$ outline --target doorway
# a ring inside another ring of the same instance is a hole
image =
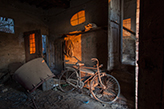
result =
[[[68,36],[64,38],[65,45],[64,48],[64,59],[65,63],[64,61],[64,66],[67,66],[75,64],[77,61],[77,59],[81,61],[82,59],[82,52],[81,48],[82,50],[81,43],[81,34],[77,34],[79,35],[66,35]],[[77,33],[80,31],[72,31],[74,32],[70,32],[70,34]]]
[[[42,52],[43,58],[47,64],[47,35],[42,35]]]

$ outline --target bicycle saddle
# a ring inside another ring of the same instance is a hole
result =
[[[76,65],[80,66],[84,66],[84,63],[80,62],[77,62]]]

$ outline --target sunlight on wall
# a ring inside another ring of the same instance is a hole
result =
[[[131,18],[127,18],[129,19],[124,19],[123,22],[123,26],[129,29],[131,29]],[[127,30],[123,30],[123,36],[131,36],[131,33],[126,31]]]
[[[30,50],[30,54],[34,54],[36,52],[35,43],[35,34],[33,33],[34,34],[30,34],[29,39]]]
[[[72,56],[74,56],[81,61],[82,60],[81,53],[82,55],[81,50],[81,34],[77,35],[66,35],[68,36],[64,38],[65,42],[65,47],[64,52],[68,55],[65,55],[65,60],[70,60],[67,62],[64,63],[66,64],[74,64],[78,61]],[[72,33],[77,33],[80,31],[72,31],[74,32],[69,32]]]
[[[85,10],[81,10],[83,11],[80,11],[72,16],[71,20],[70,21],[71,25],[74,26],[78,25],[84,22],[85,22]]]
[[[140,0],[137,0],[137,4],[136,15],[136,60],[135,75],[135,109],[138,109],[138,79],[139,67],[137,62],[139,59],[139,25],[140,11]]]

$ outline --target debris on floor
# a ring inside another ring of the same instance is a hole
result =
[[[130,109],[127,105],[124,98],[123,99],[119,98],[117,101],[112,104],[104,104],[97,101],[91,97],[90,96],[89,90],[85,88],[83,89],[82,93],[80,93],[76,90],[67,94],[60,91],[58,87],[54,87],[55,89],[54,91],[54,89],[46,91],[41,90],[41,87],[40,87],[35,90],[35,91],[31,93],[31,96],[35,99],[33,99],[37,108],[40,109],[85,109],[83,108],[88,109]],[[1,90],[0,97],[0,109],[35,109],[35,107],[30,97],[25,93],[25,89],[24,89],[17,83],[13,81],[15,80],[11,80],[9,81],[3,85],[0,86],[0,92]],[[3,92],[2,91],[7,89],[7,91]]]
[[[69,93],[63,93],[59,88],[58,83],[58,79],[53,77],[55,77],[55,76],[50,70],[46,64],[44,63],[42,58],[38,58],[31,61],[25,64],[18,69],[17,69],[15,73],[13,74],[14,78],[10,78],[10,76],[9,76],[7,81],[1,83],[0,86],[0,109],[133,109],[134,107],[134,103],[133,99],[125,98],[123,94],[127,95],[126,94],[128,93],[124,93],[120,94],[119,98],[113,103],[112,104],[102,103],[94,99],[94,98],[90,92],[86,87],[79,91],[78,89],[77,89]],[[129,86],[128,84],[124,84],[124,86]],[[127,81],[129,76],[126,76]],[[124,81],[127,83],[125,80]],[[125,82],[120,82],[123,83]]]

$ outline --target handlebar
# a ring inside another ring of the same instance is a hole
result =
[[[97,67],[99,67],[99,62],[97,58],[92,58],[90,59],[94,62],[95,61],[97,61],[96,66]]]

